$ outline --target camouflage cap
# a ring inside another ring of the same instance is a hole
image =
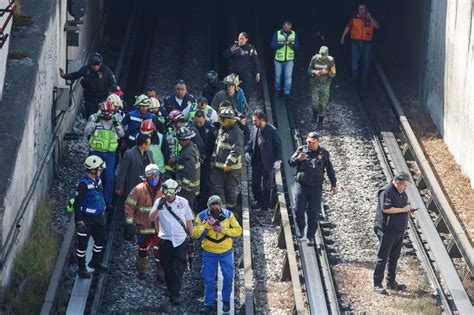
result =
[[[322,55],[327,55],[329,54],[329,50],[327,46],[321,46],[319,52]]]

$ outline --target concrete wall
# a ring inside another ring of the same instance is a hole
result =
[[[474,62],[474,6],[471,0],[432,0],[429,24],[426,69],[424,79],[425,83],[422,92],[422,100],[431,112],[432,117],[442,134],[449,148],[465,173],[471,178],[471,183],[474,187]]]
[[[0,103],[0,134],[5,141],[2,145],[4,149],[0,154],[0,237],[2,246],[4,246],[9,232],[17,228],[12,225],[28,191],[32,186],[33,179],[39,170],[42,161],[47,158],[44,170],[39,178],[35,191],[19,228],[20,233],[15,245],[14,254],[22,248],[27,239],[35,211],[44,199],[48,192],[54,177],[54,167],[63,145],[62,141],[56,141],[50,146],[54,128],[52,124],[53,118],[53,92],[54,86],[66,83],[58,76],[58,67],[65,68],[66,58],[66,36],[64,29],[67,16],[66,7],[67,0],[48,0],[42,1],[22,0],[22,14],[32,16],[33,22],[32,26],[18,32],[11,43],[10,50],[23,51],[28,52],[28,57],[22,60],[9,60],[7,65],[6,80],[3,99]],[[93,12],[101,9],[103,1],[89,0],[88,15],[84,18],[85,26],[80,35],[80,46],[76,48],[69,48],[67,52],[68,59],[84,59],[100,20],[100,12]],[[57,139],[62,139],[62,135],[71,128],[81,99],[80,92],[76,96],[77,105],[73,111],[67,113],[60,118],[60,130]],[[10,279],[14,255],[10,255],[0,271],[1,284],[6,285]],[[97,39],[101,34],[95,34]]]

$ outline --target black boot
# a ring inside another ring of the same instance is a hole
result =
[[[323,126],[324,116],[320,116],[319,119],[317,127],[318,130],[323,130]]]
[[[101,256],[102,256],[100,252],[94,252],[93,256],[90,262],[89,261],[88,267],[94,269],[95,272],[105,272],[108,270],[108,266],[102,263],[101,260]]]
[[[317,123],[318,122],[318,118],[319,112],[317,111],[313,111],[313,117],[314,123]]]
[[[77,258],[78,266],[77,274],[80,278],[87,279],[91,278],[91,276],[89,272],[87,270],[85,264],[85,257],[79,257]]]

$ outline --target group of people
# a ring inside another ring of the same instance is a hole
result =
[[[243,233],[235,214],[243,158],[252,166],[252,190],[254,197],[253,209],[265,210],[271,208],[270,197],[275,185],[274,174],[281,166],[283,160],[281,140],[277,129],[266,121],[265,113],[258,109],[250,113],[247,100],[260,80],[260,66],[257,51],[248,41],[248,33],[242,32],[235,43],[223,53],[229,59],[231,73],[220,82],[217,71],[211,70],[206,75],[206,83],[197,99],[187,91],[186,83],[182,80],[176,81],[173,92],[160,101],[155,90],[148,88],[136,98],[131,111],[125,112],[123,95],[111,70],[103,64],[102,56],[96,53],[91,56],[88,64],[76,72],[66,74],[61,68],[60,76],[71,81],[83,77],[81,83],[84,88],[85,114],[88,119],[84,131],[90,147],[89,155],[84,162],[85,173],[78,183],[73,206],[77,231],[78,277],[90,278],[85,259],[88,240],[91,235],[94,239],[93,256],[88,266],[98,272],[105,272],[108,268],[101,260],[107,237],[105,213],[114,208],[114,201],[123,204],[125,220],[125,238],[136,243],[138,248],[135,263],[138,278],[146,282],[148,259],[151,247],[155,256],[157,278],[166,283],[170,303],[178,306],[183,275],[188,264],[192,268],[195,240],[200,240],[202,249],[202,270],[205,287],[204,310],[212,312],[216,304],[215,288],[217,264],[221,267],[224,279],[222,293],[223,311],[229,311],[234,272],[233,239]],[[295,205],[299,239],[307,239],[308,245],[314,245],[321,203],[324,172],[329,176],[332,192],[336,193],[336,177],[329,153],[319,145],[320,136],[318,132],[310,132],[306,140],[307,144],[297,149],[289,161],[289,166],[297,169],[296,176]],[[308,70],[311,79],[314,118],[321,130],[327,107],[331,80],[336,74],[335,64],[326,46],[322,46],[318,53],[312,58]],[[275,89],[287,97],[290,93],[294,51],[300,46],[290,21],[285,21],[282,28],[273,35],[272,46],[275,50]],[[365,56],[367,52],[368,31],[379,26],[363,6],[347,27],[341,41],[350,29],[354,48]],[[381,291],[380,273],[388,257],[379,257],[375,278],[377,291]],[[247,116],[252,116],[253,131],[248,127]],[[383,245],[397,241],[385,237]],[[389,272],[394,272],[393,257],[390,261]],[[357,43],[358,32],[365,38]],[[385,198],[383,209],[387,208],[386,194],[380,197]],[[384,210],[383,218],[393,213]],[[391,255],[386,248],[380,254]]]

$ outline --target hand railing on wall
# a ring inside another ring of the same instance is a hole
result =
[[[10,1],[6,8],[4,9],[0,9],[0,17],[2,17],[6,14],[8,14],[7,17],[3,23],[4,24],[0,26],[0,49],[2,49],[7,40],[9,36],[9,34],[4,32],[7,29],[8,25],[12,20],[12,19],[17,7],[14,2],[15,1],[11,0]]]

